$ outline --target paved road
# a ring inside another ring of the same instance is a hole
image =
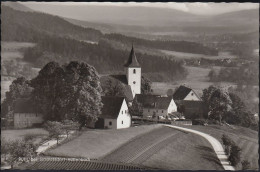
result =
[[[181,127],[177,126],[169,125],[165,125],[165,126],[178,129],[189,132],[199,135],[203,137],[209,141],[218,157],[222,165],[225,170],[230,170],[234,171],[235,169],[234,167],[229,164],[228,158],[221,144],[218,140],[211,136],[202,132],[191,129]]]

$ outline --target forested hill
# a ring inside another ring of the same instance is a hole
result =
[[[1,9],[1,21],[2,41],[19,41],[36,42],[42,34],[46,34],[58,36],[71,38],[81,40],[87,40],[98,41],[103,34],[99,31],[91,28],[85,28],[78,26],[72,24],[57,16],[36,12],[28,12],[18,11],[2,4]]]
[[[212,55],[218,55],[218,51],[215,49],[204,46],[202,44],[194,42],[184,41],[176,41],[152,40],[148,40],[132,37],[127,36],[120,34],[116,34],[112,33],[114,34],[106,34],[104,37],[108,38],[110,40],[115,40],[120,42],[126,44],[130,42],[134,42],[136,46],[144,46],[148,48],[151,48],[160,49],[173,51],[191,53],[199,54]]]
[[[102,41],[102,33],[93,29],[86,29],[73,25],[58,17],[41,13],[31,12],[23,12],[14,10],[8,7],[2,6],[2,41],[15,41],[32,42],[36,43],[36,46],[25,51],[24,59],[29,62],[33,63],[36,67],[41,67],[50,61],[56,61],[61,63],[65,63],[74,60],[87,62],[95,67],[99,73],[110,73],[123,71],[123,65],[130,53],[130,46],[128,50],[117,50],[111,47],[107,41]],[[161,57],[154,56],[143,54],[136,54],[142,66],[143,71],[153,78],[152,80],[157,80],[155,74],[161,81],[165,79],[176,79],[184,78],[187,74],[181,62],[176,62],[170,59],[165,59]],[[98,44],[90,44],[79,40],[90,40],[94,41],[99,40]]]

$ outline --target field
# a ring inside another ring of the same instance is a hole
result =
[[[49,150],[43,154],[50,156],[73,157],[81,157],[94,159],[98,158],[107,154],[121,145],[132,139],[138,135],[148,132],[152,130],[161,126],[162,125],[150,125],[146,126],[140,126],[126,129],[114,130],[115,129],[107,130],[89,130],[84,132],[78,137],[54,149]]]
[[[207,133],[211,135],[220,141],[223,134],[225,134],[229,136],[236,143],[237,143],[240,148],[242,148],[241,160],[248,160],[251,164],[252,168],[256,170],[257,169],[259,168],[258,164],[258,160],[259,156],[258,153],[258,132],[253,130],[241,127],[235,126],[235,128],[233,129],[229,127],[225,126],[211,125],[213,126],[187,126],[185,127],[190,128]],[[237,168],[239,171],[241,168],[240,164]]]
[[[8,60],[23,58],[23,54],[22,50],[25,48],[34,47],[35,45],[34,43],[22,42],[1,42],[1,56],[2,60]]]
[[[48,136],[48,132],[45,130],[41,128],[36,128],[32,129],[27,129],[11,130],[1,130],[1,139],[5,138],[8,142],[9,139],[10,141],[18,139],[22,139],[25,137],[23,136],[29,135],[33,135],[34,137],[34,142],[37,143],[42,139],[40,138],[46,137]]]
[[[196,136],[197,135],[187,133],[170,128],[165,127],[161,127],[146,134],[136,138],[126,143],[115,150],[101,159],[101,161],[107,162],[122,163],[127,163],[144,166],[157,169],[170,170],[223,170],[223,169],[219,161],[209,143],[204,138]]]
[[[181,85],[186,85],[190,87],[201,96],[202,94],[202,90],[209,87],[209,86],[214,84],[213,82],[209,82],[208,74],[211,69],[210,68],[194,67],[189,66],[185,66],[185,67],[188,71],[188,75],[186,78],[186,79],[174,82],[153,82],[152,84],[152,88],[154,92],[154,94],[164,95],[166,94],[168,89],[174,89]],[[220,85],[220,86],[228,88],[230,86],[234,86],[234,83],[222,82],[218,84]],[[217,67],[212,67],[218,71],[221,68]]]
[[[188,53],[172,51],[164,50],[159,50],[166,55],[173,56],[174,59],[198,59],[202,58],[215,60],[220,59],[228,59],[226,58],[234,59],[237,57],[231,54],[229,53],[231,52],[219,52],[219,55],[217,56],[213,56],[200,54]]]

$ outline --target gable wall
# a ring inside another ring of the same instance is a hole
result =
[[[125,128],[129,128],[131,125],[131,117],[129,113],[128,107],[126,102],[125,99],[124,100],[121,107],[117,120],[117,129]],[[122,123],[123,121],[123,125]]]
[[[192,89],[189,94],[183,99],[186,100],[191,100],[196,101],[200,101],[200,99],[195,93]]]

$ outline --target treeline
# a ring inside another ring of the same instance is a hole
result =
[[[209,55],[218,55],[218,51],[215,49],[208,47],[202,45],[202,44],[194,42],[184,41],[174,41],[152,40],[148,40],[132,37],[127,36],[120,34],[113,33],[111,34],[105,34],[104,37],[108,39],[117,41],[121,42],[125,44],[129,44],[129,42],[134,42],[135,45],[140,46],[144,46],[150,48],[160,49],[174,51],[190,53],[202,54]]]
[[[70,61],[75,60],[86,62],[91,65],[95,67],[99,73],[106,73],[118,71],[123,71],[123,65],[128,58],[130,50],[117,50],[112,48],[109,44],[104,41],[100,41],[97,45],[90,44],[83,42],[78,41],[73,39],[50,36],[45,36],[35,47],[27,49],[25,52],[24,57],[25,60],[33,63],[39,67],[41,67],[50,61],[57,61],[61,63],[66,63]],[[181,78],[186,77],[187,73],[181,62],[150,55],[137,53],[136,55],[144,73],[149,73],[154,72],[161,73],[168,76],[172,78]]]
[[[60,36],[82,40],[86,39],[96,41],[103,35],[99,30],[97,30],[90,28],[85,28],[78,26],[74,25],[59,17],[47,14],[36,12],[25,12],[14,10],[12,8],[2,5],[1,8],[1,29],[2,41],[16,41],[33,42],[37,43],[39,38],[43,37],[47,34],[51,35]]]

